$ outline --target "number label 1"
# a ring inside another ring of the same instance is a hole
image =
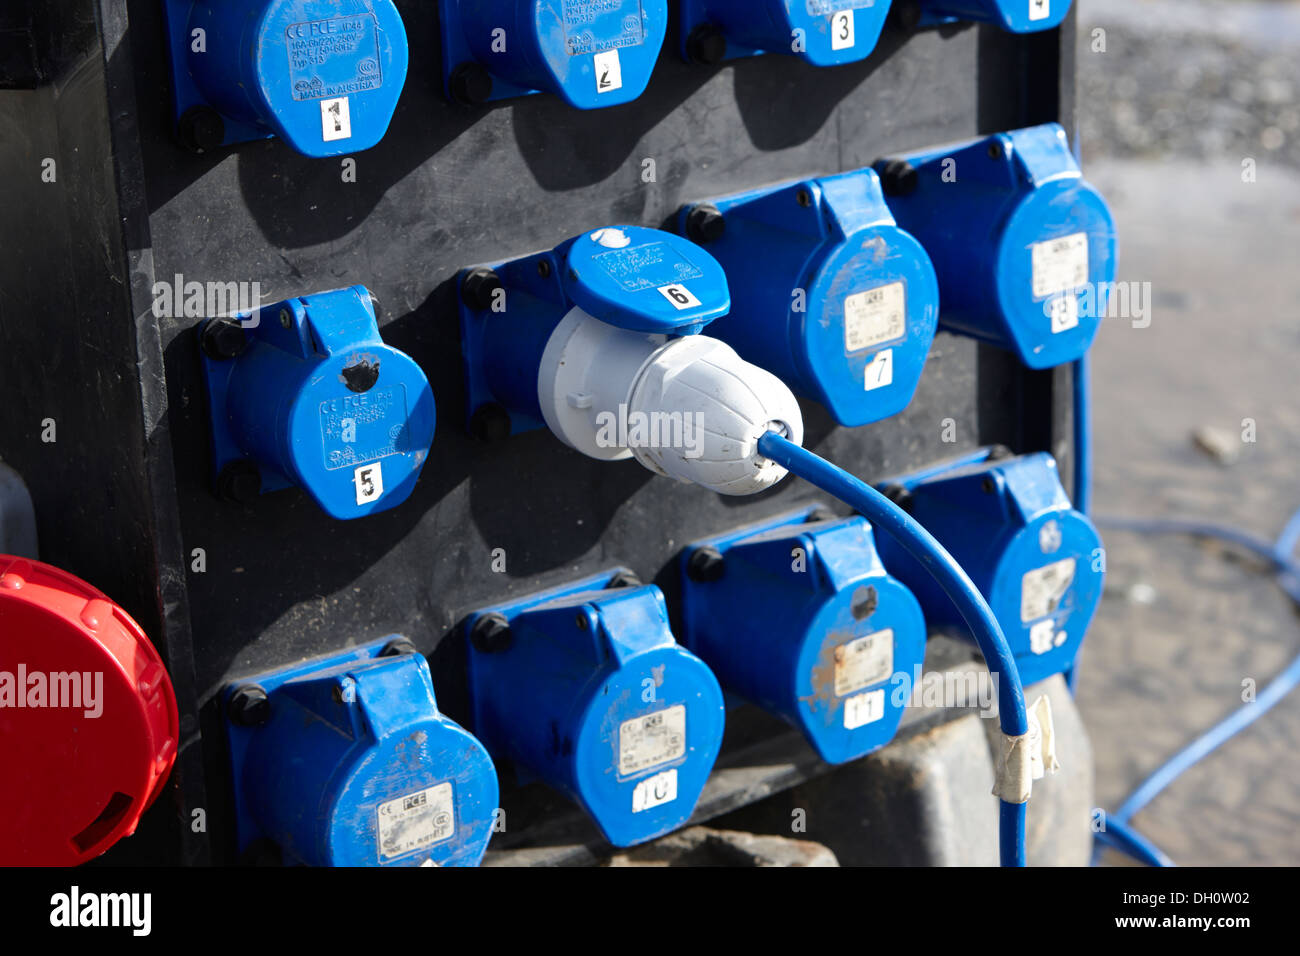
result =
[[[382,496],[384,489],[381,462],[374,462],[355,469],[353,478],[356,494],[356,504],[360,506],[376,501]]]
[[[850,49],[855,46],[855,23],[854,14],[852,10],[838,12],[833,14],[831,20],[831,31],[832,51]]]
[[[683,285],[671,284],[659,288],[658,291],[679,311],[701,306],[700,300]]]
[[[322,133],[324,142],[329,142],[348,139],[352,136],[350,120],[350,107],[348,97],[321,100]]]

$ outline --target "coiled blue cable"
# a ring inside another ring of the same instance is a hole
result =
[[[1234,711],[1168,760],[1147,778],[1106,822],[1107,830],[1097,835],[1097,841],[1153,866],[1173,866],[1172,860],[1129,826],[1131,819],[1182,774],[1266,713],[1300,684],[1300,659],[1299,655],[1253,700]],[[1099,519],[1100,526],[1144,533],[1180,533],[1217,538],[1239,546],[1268,561],[1278,576],[1279,585],[1300,605],[1300,564],[1294,554],[1300,539],[1300,510],[1287,523],[1277,541],[1273,545],[1237,529],[1209,522],[1181,519],[1143,519],[1121,518]]]
[[[1109,846],[1141,862],[1154,867],[1174,867],[1174,863],[1160,848],[1139,833],[1127,823],[1113,818],[1107,818],[1106,829],[1096,834],[1097,843]]]
[[[758,453],[851,506],[870,521],[875,528],[890,535],[930,573],[959,610],[978,645],[991,672],[997,675],[1000,725],[1005,736],[1021,736],[1029,732],[1029,724],[1023,689],[1014,657],[997,620],[982,595],[959,564],[923,526],[878,491],[833,464],[772,431],[763,435],[758,441]],[[1000,812],[999,833],[1000,856],[1003,866],[1026,866],[1025,832],[1026,805],[1003,801]]]

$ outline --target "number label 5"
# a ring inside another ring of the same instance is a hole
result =
[[[374,462],[358,467],[354,472],[354,482],[356,494],[356,502],[358,506],[364,505],[378,500],[384,492],[381,462]]]

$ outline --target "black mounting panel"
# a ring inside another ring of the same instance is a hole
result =
[[[232,863],[225,756],[213,700],[237,676],[398,632],[430,655],[442,707],[462,717],[456,627],[467,610],[618,563],[676,596],[675,555],[689,542],[820,498],[796,479],[752,499],[729,499],[652,476],[634,463],[605,464],[585,459],[542,431],[487,444],[466,436],[453,277],[463,266],[543,249],[585,229],[617,221],[660,227],[685,202],[796,177],[861,168],[883,154],[1054,120],[1073,130],[1074,14],[1060,30],[1020,37],[973,25],[886,35],[866,62],[819,71],[791,57],[765,56],[716,67],[686,66],[675,54],[676,23],[646,95],[626,106],[584,113],[536,95],[470,112],[448,105],[441,92],[436,3],[397,0],[412,45],[411,72],[391,130],[378,147],[355,156],[355,182],[344,182],[341,160],[307,160],[273,139],[197,156],[174,143],[159,0],[18,0],[0,22],[0,201],[5,249],[0,259],[0,367],[8,395],[0,419],[0,456],[27,479],[37,507],[43,559],[94,582],[137,618],[169,662],[183,718],[183,744],[171,792],[104,862]],[[153,283],[179,275],[202,282],[259,281],[266,302],[362,282],[379,298],[383,337],[424,366],[438,402],[438,437],[416,492],[402,507],[358,522],[332,522],[297,491],[273,493],[246,509],[214,498],[193,320],[154,317]],[[894,419],[860,429],[838,429],[819,406],[804,403],[808,447],[873,481],[989,443],[1053,452],[1070,475],[1070,371],[1027,372],[1008,354],[941,332],[912,406]],[[730,795],[718,813],[821,771],[807,748],[762,714],[733,712],[720,766],[785,747],[793,771]],[[542,821],[563,802],[536,785],[516,788],[503,774],[503,802],[513,821]],[[41,182],[44,159],[56,160],[57,182]],[[506,573],[491,570],[495,548],[506,549]],[[44,420],[57,422],[57,442],[42,442]],[[205,832],[190,825],[195,808],[207,811]],[[207,570],[192,571],[193,551],[202,548]],[[945,420],[952,419],[957,443],[943,442]]]

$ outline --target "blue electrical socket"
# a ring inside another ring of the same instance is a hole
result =
[[[714,322],[709,333],[734,347],[741,357],[775,374],[796,391],[823,404],[841,426],[860,426],[898,414],[910,404],[927,361],[939,320],[940,300],[935,270],[922,244],[897,224],[885,200],[877,173],[868,169],[759,189],[685,207],[678,216],[677,229],[699,243],[724,266],[732,293],[732,313]]]
[[[722,691],[708,667],[676,642],[670,630],[664,597],[657,587],[636,584],[619,586],[626,569],[615,569],[473,613],[467,620],[468,672],[474,731],[496,759],[505,759],[580,803],[612,844],[628,847],[679,828],[689,819],[720,749],[725,716]]]
[[[908,588],[890,574],[878,555],[871,526],[862,516],[821,518],[817,507],[809,507],[690,544],[681,555],[683,642],[709,665],[726,689],[777,715],[801,731],[824,761],[839,764],[870,753],[893,740],[924,661],[927,635],[921,607]]]
[[[502,0],[493,4],[477,0],[439,0],[444,86],[449,99],[467,106],[540,92],[556,94],[577,109],[592,109],[628,103],[644,93],[664,42],[667,25],[667,0],[604,0],[600,3],[574,3],[570,0]]]
[[[496,822],[498,788],[495,770],[485,749],[470,733],[439,713],[427,664],[422,656],[393,643],[401,639],[394,635],[335,654],[255,675],[227,686],[223,692],[223,726],[229,743],[238,847],[244,853],[258,840],[269,840],[281,849],[286,862],[318,866],[475,866],[481,861]]]
[[[888,483],[904,490],[904,508],[952,554],[983,595],[1004,630],[1025,686],[1072,669],[1101,598],[1106,564],[1100,536],[1090,520],[1071,506],[1051,456],[1040,452],[1017,457],[1001,457],[986,449],[981,454],[898,478]],[[917,594],[931,628],[943,628],[970,641],[969,633],[955,608],[928,572],[886,535],[877,543],[887,566]]]
[[[350,154],[373,147],[385,136],[405,83],[409,59],[405,26],[392,0],[164,0],[177,134],[183,144],[200,151],[276,136],[307,157],[326,157]]]
[[[462,353],[467,391],[467,427],[477,433],[484,409],[507,413],[509,435],[545,427],[538,396],[537,370],[552,332],[572,309],[579,308],[610,326],[651,335],[694,335],[732,307],[726,273],[708,252],[672,233],[638,226],[613,226],[591,231],[565,241],[553,250],[463,271],[458,280]]]
[[[890,0],[681,0],[681,56],[689,62],[712,64],[726,60],[769,53],[797,55],[814,66],[826,67],[864,60],[874,51],[892,6]]]
[[[247,503],[259,494],[294,486],[303,488],[325,512],[338,519],[358,518],[397,506],[411,494],[430,452],[437,414],[426,375],[410,357],[381,341],[371,296],[363,285],[291,299],[235,317],[210,319],[200,325],[201,370],[207,394],[212,443],[214,484],[219,495]]]
[[[1072,0],[920,0],[921,8],[920,27],[963,21],[990,23],[1010,32],[1021,33],[1039,32],[1059,27],[1069,12]]]
[[[1084,179],[1061,126],[1052,123],[946,147],[882,159],[875,164],[894,218],[924,245],[937,271],[942,308],[939,326],[1014,352],[1027,367],[1044,370],[1084,356],[1096,336],[1117,271],[1118,247],[1114,220],[1102,196]]]

